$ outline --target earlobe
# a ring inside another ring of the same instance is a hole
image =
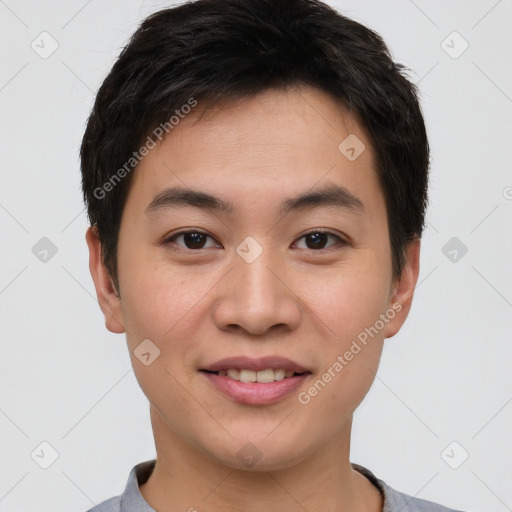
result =
[[[400,277],[395,284],[392,296],[390,299],[389,307],[396,311],[394,318],[386,325],[385,334],[385,338],[389,338],[393,336],[400,330],[408,315],[411,307],[415,289],[419,273],[420,245],[420,240],[418,238],[408,243],[406,250],[406,261]]]
[[[110,332],[117,333],[124,333],[125,329],[120,298],[112,279],[106,270],[104,265],[101,244],[97,232],[97,226],[92,226],[87,229],[85,238],[89,249],[89,267],[96,291],[98,302],[105,317],[105,323],[106,327]]]

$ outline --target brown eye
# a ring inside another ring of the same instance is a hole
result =
[[[313,231],[306,234],[300,238],[306,240],[306,247],[298,247],[303,248],[314,250],[329,248],[337,244],[333,244],[327,248],[326,246],[330,236],[343,244],[345,243],[343,239],[336,235],[332,233],[324,231]]]
[[[208,248],[205,244],[207,239],[212,237],[204,233],[197,231],[189,231],[185,232],[182,232],[175,234],[166,240],[165,244],[172,243],[186,249],[194,250]],[[183,238],[183,243],[176,243],[177,240]]]

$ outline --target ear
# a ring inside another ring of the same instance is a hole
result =
[[[89,250],[89,267],[94,283],[99,305],[105,317],[105,324],[107,329],[114,333],[121,333],[125,332],[124,320],[122,315],[121,300],[117,293],[116,289],[111,278],[105,268],[103,261],[103,256],[101,244],[97,232],[97,226],[92,226],[87,229],[86,234],[86,240]]]
[[[396,312],[395,316],[386,324],[385,332],[385,338],[389,338],[395,335],[400,329],[408,316],[411,306],[416,285],[419,273],[420,247],[420,239],[416,239],[408,243],[406,250],[406,261],[401,273],[400,277],[395,279],[392,290],[390,300],[389,307]]]

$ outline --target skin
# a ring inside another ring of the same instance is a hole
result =
[[[135,172],[121,221],[118,252],[119,298],[101,261],[101,247],[94,228],[88,228],[86,238],[90,253],[90,269],[108,331],[126,334],[135,375],[149,401],[158,462],[149,480],[139,488],[146,501],[159,512],[195,508],[199,511],[382,511],[383,503],[380,493],[369,480],[351,468],[349,460],[352,414],[369,390],[378,368],[384,340],[396,334],[408,315],[419,270],[419,240],[410,243],[406,252],[406,264],[399,280],[393,276],[385,200],[377,179],[371,142],[357,117],[325,93],[311,87],[284,91],[271,90],[236,103],[220,105],[199,116],[200,106],[177,125],[169,136],[146,156]],[[220,393],[198,369],[232,355],[278,355],[292,359],[313,372],[294,394],[271,405],[242,405]],[[172,207],[150,217],[143,211],[157,194],[169,186],[184,186],[212,194],[234,203],[234,212],[210,211],[191,206]],[[278,207],[283,200],[330,184],[343,186],[364,203],[361,211],[322,205],[281,215]],[[395,303],[402,308],[306,406],[296,396],[311,387],[364,330],[374,324]],[[337,147],[351,133],[365,143],[366,149],[355,161],[349,161]],[[159,358],[146,367],[133,354],[143,339],[150,339],[161,350]],[[249,264],[234,250],[249,235],[258,242],[264,252]],[[245,467],[236,454],[249,441],[262,455],[252,468]],[[198,242],[182,236],[164,244],[170,235],[193,229],[208,235]],[[320,249],[308,233],[327,229],[332,235],[320,239]]]

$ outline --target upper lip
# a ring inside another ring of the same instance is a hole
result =
[[[277,356],[269,356],[258,358],[252,358],[244,356],[238,356],[219,360],[201,369],[214,372],[231,369],[246,369],[256,371],[260,371],[268,369],[282,369],[299,373],[310,372],[308,370],[297,363],[289,359]]]

